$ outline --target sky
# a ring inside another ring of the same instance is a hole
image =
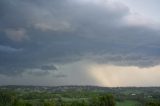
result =
[[[44,0],[0,0],[0,85],[34,85],[49,86],[72,85],[89,85],[110,87],[131,86],[160,86],[160,20],[160,16],[158,10],[160,9],[158,5],[160,1],[158,0]]]

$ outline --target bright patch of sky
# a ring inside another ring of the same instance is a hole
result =
[[[111,0],[109,1],[121,2],[128,6],[130,8],[131,12],[139,14],[145,17],[146,18],[151,19],[155,21],[160,22],[160,15],[158,14],[160,9],[160,6],[159,8],[160,1],[158,0]]]

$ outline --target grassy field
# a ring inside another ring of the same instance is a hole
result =
[[[127,100],[123,102],[118,102],[117,101],[116,106],[135,106],[140,103],[136,102],[138,101]]]

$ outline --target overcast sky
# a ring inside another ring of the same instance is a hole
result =
[[[160,0],[0,0],[0,85],[47,85],[51,86],[64,85],[88,85],[111,86],[160,86],[160,23],[159,6]]]

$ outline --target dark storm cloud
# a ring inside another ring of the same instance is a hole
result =
[[[98,55],[99,58],[97,60],[114,64],[125,65],[132,65],[144,67],[149,66],[155,65],[159,64],[159,59],[160,49],[158,45],[160,44],[160,32],[151,28],[148,26],[136,26],[128,25],[123,22],[125,17],[131,14],[128,8],[121,4],[112,4],[108,3],[104,4],[102,3],[84,2],[68,0],[33,0],[0,0],[0,45],[7,45],[5,46],[0,46],[0,73],[8,75],[18,74],[28,69],[34,69],[39,68],[43,70],[56,70],[56,67],[48,66],[48,64],[61,64],[65,63],[80,60],[84,55],[87,58],[93,57]],[[4,51],[11,52],[6,54]],[[87,57],[88,54],[93,55]],[[14,51],[21,51],[19,52],[12,52]]]

